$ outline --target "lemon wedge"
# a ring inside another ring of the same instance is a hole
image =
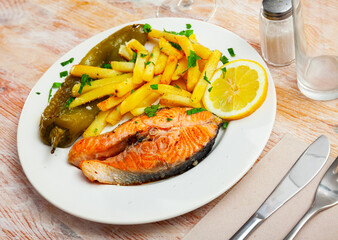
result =
[[[265,69],[258,63],[252,60],[240,59],[242,60],[237,60],[227,63],[217,70],[210,81],[211,86],[206,89],[203,100],[204,105],[209,111],[226,120],[233,120],[245,117],[251,114],[260,107],[266,98],[268,86],[267,75]]]

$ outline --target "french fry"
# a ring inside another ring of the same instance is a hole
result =
[[[121,45],[119,49],[119,54],[127,60],[130,61],[133,57],[133,53],[134,53],[130,48],[125,45]]]
[[[136,108],[142,107],[146,107],[152,105],[160,96],[160,94],[153,92],[150,94],[137,105]]]
[[[108,84],[101,87],[96,88],[77,97],[70,103],[69,108],[73,108],[83,104],[105,96],[108,95],[115,93],[116,90],[119,83],[111,83],[113,84]]]
[[[151,32],[148,33],[148,38],[155,38],[159,39],[162,38],[162,37],[171,42],[178,43],[175,37],[177,36],[175,35],[170,33],[166,33],[166,32],[154,29],[152,29]]]
[[[126,72],[133,72],[133,71],[135,64],[131,62],[122,62],[116,61],[112,61],[110,62],[112,69],[113,69],[117,71]]]
[[[128,94],[125,95],[121,97],[112,96],[105,100],[97,104],[97,105],[101,111],[106,111],[118,105],[123,101],[130,95]]]
[[[154,75],[155,69],[155,64],[157,61],[160,55],[160,50],[158,45],[155,45],[153,48],[153,49],[148,62],[146,63],[146,67],[143,74],[143,80],[148,82],[152,80]]]
[[[179,45],[180,45],[186,56],[186,57],[190,56],[190,51],[194,51],[194,50],[193,46],[191,42],[187,37],[183,36],[178,36],[174,37],[176,38]]]
[[[200,76],[199,65],[198,67],[198,63],[196,60],[196,64],[194,67],[190,67],[188,70],[187,85],[187,89],[190,93],[193,90]],[[185,55],[186,55],[188,59],[190,56],[194,51],[191,41],[186,37],[182,36],[177,36],[176,38],[178,42],[178,43],[182,48],[185,53]]]
[[[138,41],[136,39],[132,39],[125,45],[130,48],[136,52],[138,53],[141,52],[148,52],[144,46],[145,45],[143,45]]]
[[[70,73],[73,76],[81,77],[83,74],[87,74],[90,78],[94,79],[107,78],[113,77],[118,75],[122,73],[120,72],[115,70],[102,68],[92,66],[82,65],[75,65],[71,68]]]
[[[130,111],[133,116],[137,116],[143,114],[146,108],[147,107],[138,107]],[[161,105],[159,105],[159,109],[162,108],[166,107],[167,106]]]
[[[79,96],[73,101],[70,103],[69,108],[73,108],[75,107],[94,100],[103,97],[107,95],[111,95],[119,97],[121,97],[139,86],[141,85],[139,84],[135,84],[133,83],[131,78],[129,78],[119,83],[114,83],[102,86],[94,89]]]
[[[149,58],[149,53],[146,49],[140,42],[135,39],[133,39],[129,41],[126,46],[131,48],[132,49],[137,52],[137,57],[134,69],[133,82],[136,84],[142,83],[143,81],[143,75],[145,67],[145,65],[147,62]]]
[[[192,102],[196,103],[200,101],[202,98],[208,85],[208,80],[209,82],[213,75],[215,71],[220,60],[222,54],[219,50],[214,50],[205,66],[205,67],[200,77],[198,82],[195,87],[191,98]]]
[[[168,57],[164,53],[160,53],[159,57],[156,63],[155,62],[154,73],[156,75],[162,74],[165,68]]]
[[[196,52],[197,55],[203,59],[207,59],[209,58],[211,54],[211,50],[208,48],[197,42],[191,41],[195,52]]]
[[[178,80],[173,82],[172,81],[170,85],[175,86],[173,87],[179,88],[185,90],[186,90],[186,81],[182,78],[181,78]]]
[[[199,43],[192,40],[193,41],[191,41],[195,52],[196,52],[197,55],[203,59],[207,59],[209,58],[211,54],[211,50],[208,48],[200,44]]]
[[[189,97],[181,96],[183,95],[170,94],[166,93],[168,94],[164,94],[160,99],[160,104],[168,106],[172,106],[177,107],[175,106],[184,107],[192,107],[197,108],[202,107],[202,104],[200,102],[196,103],[193,103]]]
[[[172,77],[172,80],[175,81],[179,79],[180,77],[184,75],[186,70],[187,70],[188,66],[188,63],[186,58],[183,58],[178,61],[178,65]]]
[[[84,139],[85,138],[88,137],[95,136],[99,135],[106,126],[107,125],[106,118],[109,115],[110,111],[102,111],[98,113],[98,114],[90,125],[85,131],[83,134]]]
[[[153,84],[158,84],[160,80],[160,77],[155,77],[152,81],[146,84],[145,84],[127,97],[121,104],[120,111],[122,115],[128,112],[133,109],[144,99],[149,95],[152,93],[151,87],[149,87]]]
[[[161,78],[160,83],[163,84],[170,84],[171,80],[177,65],[178,60],[176,56],[172,55],[171,54],[168,58],[168,60],[164,71]]]
[[[153,92],[150,94],[137,105],[136,108],[135,108],[130,111],[132,115],[137,116],[143,113],[145,108],[153,104],[160,96],[160,94]]]
[[[142,85],[143,84],[135,84],[133,83],[131,78],[128,79],[118,84],[117,88],[116,88],[114,93],[112,94],[118,97],[121,97]]]
[[[188,70],[187,83],[186,87],[189,92],[192,92],[195,86],[196,85],[201,74],[199,70],[198,65],[197,67],[191,68]]]
[[[202,72],[204,70],[205,66],[208,61],[209,60],[201,59],[197,61],[199,62],[198,63],[200,72]]]
[[[194,41],[197,42],[197,39],[195,34],[191,34],[189,37],[189,39]]]
[[[183,96],[189,98],[191,98],[191,93],[187,91],[170,85],[164,84],[158,84],[157,87],[159,89],[153,89],[153,92],[160,93],[161,95],[168,94],[173,94]]]
[[[172,46],[168,41],[163,38],[160,38],[159,41],[159,45],[161,52],[162,52],[169,56],[172,55],[177,57],[177,59],[181,59],[184,55],[182,52]]]
[[[152,31],[148,33],[148,37],[156,38],[159,39],[163,37],[164,38],[169,41],[174,43],[178,43],[177,38],[176,40],[177,35],[154,29],[152,29]],[[194,50],[198,56],[199,56],[203,59],[208,59],[211,54],[211,50],[206,47],[202,45],[193,39],[192,35],[191,34],[191,38]]]
[[[108,116],[106,117],[106,121],[112,125],[115,125],[120,122],[123,116],[121,115],[120,110],[120,105],[118,105],[118,106],[110,110]]]
[[[115,76],[110,78],[105,78],[93,81],[91,81],[91,85],[85,85],[80,93],[83,94],[92,90],[99,87],[103,87],[102,86],[114,83],[119,83],[127,79],[132,77],[132,73],[127,73],[129,74],[124,74]],[[79,90],[81,86],[80,82],[79,84],[75,84],[72,89],[72,96],[75,97],[76,97],[80,95]]]
[[[134,69],[133,76],[133,83],[138,84],[143,82],[143,75],[145,68],[145,66],[150,56],[149,57],[149,53],[146,49],[145,51],[140,51],[137,53],[137,57]]]
[[[133,109],[129,112],[134,116],[138,116],[144,113],[144,111],[146,107],[138,107]]]

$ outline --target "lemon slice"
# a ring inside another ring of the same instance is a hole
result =
[[[205,92],[203,100],[204,106],[211,112],[226,120],[233,120],[242,118],[248,116],[261,106],[265,99],[267,94],[268,84],[266,71],[259,63],[249,60],[242,59],[227,63],[217,70],[210,81],[211,85]]]

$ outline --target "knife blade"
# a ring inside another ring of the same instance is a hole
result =
[[[267,218],[272,214],[297,193],[313,179],[321,169],[323,167],[329,156],[330,148],[329,140],[323,135],[321,135],[305,150],[292,167],[269,196],[258,209],[250,218],[231,238],[231,240],[244,239]]]

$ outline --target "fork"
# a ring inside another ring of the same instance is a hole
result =
[[[338,203],[338,157],[337,157],[325,174],[322,179],[317,189],[314,201],[313,201],[312,205],[305,214],[299,221],[295,226],[283,240],[290,240],[294,238],[299,231],[312,216],[319,212],[335,205]]]

